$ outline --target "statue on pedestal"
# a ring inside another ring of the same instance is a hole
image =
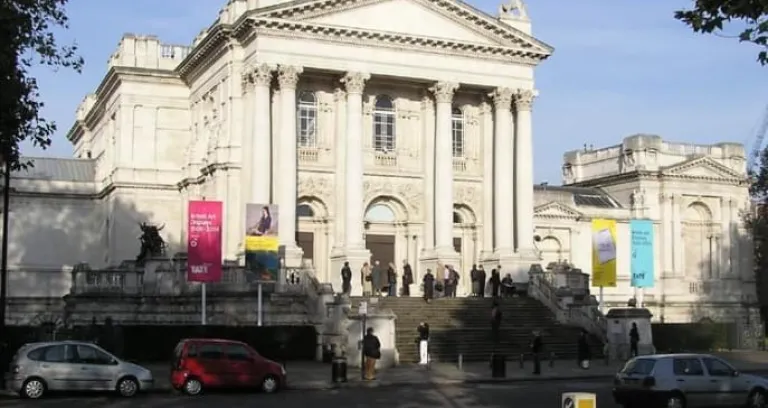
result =
[[[140,252],[136,258],[136,262],[139,266],[144,265],[145,261],[151,257],[162,256],[165,252],[166,244],[160,234],[164,227],[164,225],[159,227],[148,223],[141,223],[139,224],[142,234],[139,239],[140,241]]]

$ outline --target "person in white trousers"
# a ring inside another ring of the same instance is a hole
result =
[[[427,365],[429,361],[428,345],[429,341],[429,326],[426,322],[421,322],[417,328],[418,334],[419,351],[420,365]]]

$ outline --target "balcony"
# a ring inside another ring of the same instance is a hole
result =
[[[467,159],[463,157],[454,157],[453,160],[453,169],[455,173],[466,173],[467,171]]]
[[[374,164],[376,167],[391,168],[397,168],[398,164],[397,155],[393,153],[385,153],[376,151],[374,154]]]
[[[299,163],[310,164],[314,164],[318,162],[320,157],[320,153],[318,148],[314,147],[300,147],[298,150],[298,159]]]

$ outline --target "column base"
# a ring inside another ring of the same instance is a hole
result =
[[[345,262],[349,262],[349,265],[352,272],[351,287],[351,296],[362,296],[362,281],[361,270],[364,263],[370,263],[371,253],[368,249],[362,249],[340,248],[336,247],[331,252],[331,279],[333,291],[337,293],[341,292],[342,288],[341,279],[341,270]]]
[[[424,250],[419,260],[422,276],[426,274],[426,270],[430,269],[435,277],[436,280],[443,280],[443,272],[439,270],[441,266],[452,265],[454,268],[458,268],[460,264],[460,254],[456,252],[453,248],[450,247],[446,248],[435,248]],[[463,271],[457,270],[457,271],[463,279]],[[422,282],[415,282],[419,284]]]
[[[492,270],[501,266],[500,276],[503,278],[506,274],[510,274],[514,282],[528,282],[531,266],[540,262],[534,251],[525,251],[516,252],[512,249],[498,249],[491,253],[486,253],[486,256],[482,258],[481,263],[489,277]]]

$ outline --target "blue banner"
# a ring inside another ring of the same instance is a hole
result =
[[[649,288],[654,286],[654,267],[655,263],[654,250],[654,225],[652,221],[648,220],[630,220],[631,249],[631,262],[630,266],[631,278],[631,286],[638,288]]]

